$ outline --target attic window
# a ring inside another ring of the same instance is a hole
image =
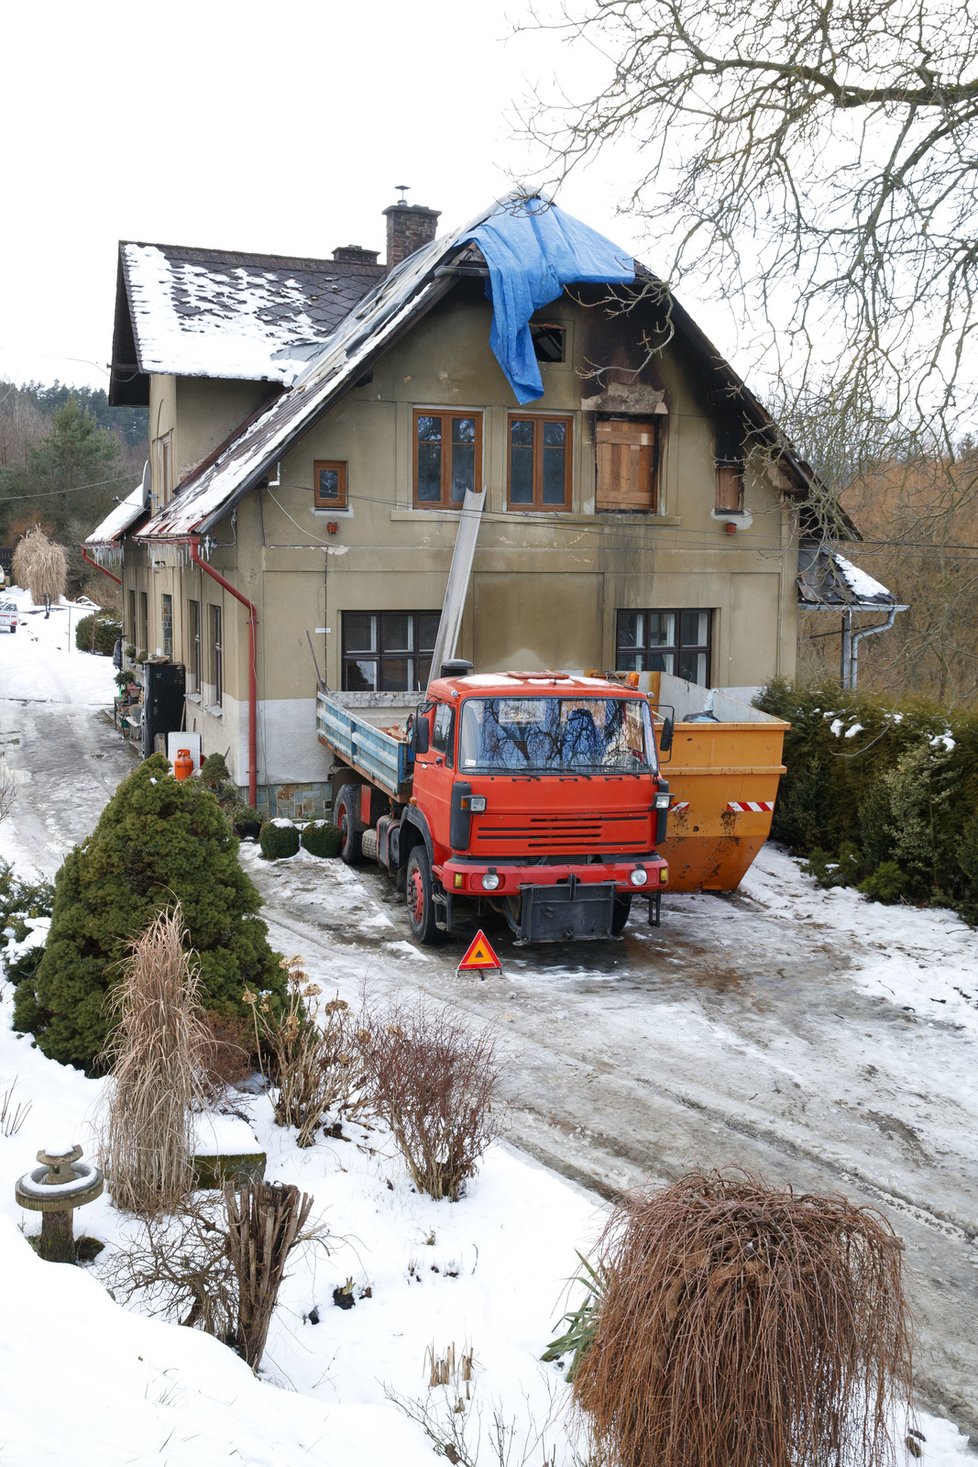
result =
[[[536,361],[543,363],[559,363],[565,361],[565,328],[553,323],[531,323],[530,330]]]
[[[345,508],[347,504],[347,463],[343,461],[314,461],[314,507],[318,509],[333,510]]]

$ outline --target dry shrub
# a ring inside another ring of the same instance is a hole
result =
[[[237,1283],[238,1303],[234,1343],[239,1354],[257,1371],[264,1351],[267,1336],[289,1254],[303,1239],[303,1230],[312,1206],[312,1198],[290,1185],[260,1183],[235,1190],[229,1186],[225,1189],[228,1253]]]
[[[606,1277],[592,1341],[574,1375],[574,1399],[586,1413],[599,1451],[616,1467],[822,1467],[829,1463],[873,1467],[894,1461],[892,1418],[897,1403],[910,1404],[911,1330],[901,1279],[902,1245],[883,1217],[839,1199],[771,1190],[756,1178],[691,1175],[664,1190],[620,1201],[601,1240],[600,1255]]]
[[[296,1127],[299,1147],[311,1147],[322,1124],[331,1113],[337,1120],[360,1107],[365,1073],[357,1035],[357,1028],[348,1004],[338,997],[321,1004],[321,988],[310,981],[301,966],[302,959],[296,956],[282,962],[289,980],[284,1012],[277,1017],[257,995],[245,993],[245,1001],[251,1004],[255,1025],[255,1037],[265,1068],[277,1091],[274,1103],[275,1120],[279,1125]]]
[[[397,1007],[365,1037],[364,1048],[370,1067],[369,1087],[375,1107],[389,1126],[417,1189],[435,1198],[456,1200],[496,1131],[495,1095],[499,1072],[494,1033],[488,1028],[472,1032],[456,1020],[448,1008],[431,1008],[421,1000],[412,1007]]]
[[[201,1060],[207,1046],[207,1033],[198,1001],[199,974],[185,950],[180,903],[160,913],[133,945],[132,955],[110,1000],[118,1021],[105,1053],[113,1077],[102,1139],[102,1162],[116,1206],[126,1211],[149,1214],[178,1207],[192,1189],[193,1109],[202,1099]]]
[[[64,593],[67,573],[67,557],[63,548],[51,542],[43,530],[35,526],[22,537],[15,548],[12,560],[12,573],[17,584],[28,589],[36,606],[48,606]]]

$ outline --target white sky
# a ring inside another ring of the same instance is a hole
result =
[[[551,35],[511,35],[529,8],[518,0],[486,0],[475,6],[451,0],[377,0],[369,6],[302,0],[276,7],[214,0],[177,0],[160,7],[100,0],[84,8],[57,0],[43,6],[9,8],[4,20],[6,60],[0,106],[6,224],[0,232],[0,378],[107,385],[119,238],[325,257],[343,243],[385,250],[383,208],[397,199],[395,184],[410,184],[408,201],[442,210],[440,230],[451,228],[484,207],[516,178],[538,181],[540,164],[514,135],[518,104],[539,84],[548,92],[598,80],[603,60],[589,47],[570,52]],[[601,169],[573,181],[558,195],[561,205],[654,265],[630,221],[616,218],[616,199],[625,192],[626,167],[613,179],[606,159]]]

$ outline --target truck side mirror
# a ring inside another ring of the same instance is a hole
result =
[[[674,722],[672,717],[666,717],[662,725],[660,736],[660,748],[662,752],[667,752],[671,750],[674,732]]]
[[[429,750],[430,725],[426,716],[414,717],[412,732],[412,745],[415,755],[426,754]]]

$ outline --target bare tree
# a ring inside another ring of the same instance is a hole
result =
[[[762,326],[765,374],[811,387],[831,372],[837,411],[899,423],[912,434],[925,430],[931,449],[949,450],[965,387],[974,400],[964,356],[976,329],[978,154],[978,0],[603,0],[567,0],[560,20],[536,22],[590,55],[589,71],[603,79],[589,95],[545,99],[526,120],[530,133],[547,144],[560,176],[615,146],[633,149],[635,179],[622,207],[642,220],[654,245],[650,263],[672,289],[689,278],[721,299],[737,298],[743,318]]]

